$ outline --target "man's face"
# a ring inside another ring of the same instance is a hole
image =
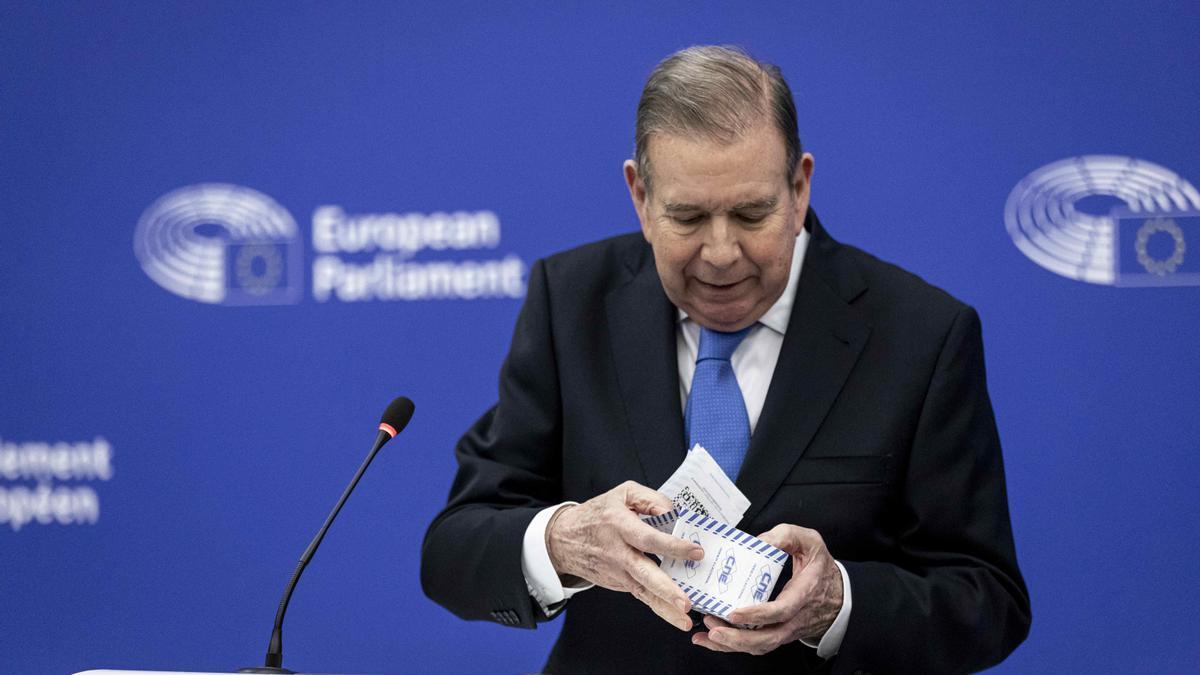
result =
[[[633,161],[625,162],[625,174],[644,235],[653,250],[657,271],[669,299],[702,326],[719,331],[737,331],[756,322],[779,298],[787,284],[795,239],[801,230],[809,200],[809,182],[813,165],[812,155],[804,154],[791,183],[784,170],[786,152],[782,136],[767,121],[731,144],[659,134],[652,137],[648,149],[653,190],[648,193]]]

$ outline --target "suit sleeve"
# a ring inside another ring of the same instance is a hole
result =
[[[531,270],[526,299],[516,325],[510,350],[501,370],[498,403],[485,413],[456,444],[458,467],[447,504],[430,525],[422,548],[421,579],[424,593],[462,619],[485,620],[530,628],[547,618],[531,599],[521,568],[521,552],[524,532],[532,519],[544,507],[561,502],[561,404],[550,319],[550,306],[544,262],[538,261]]]
[[[1031,618],[1028,594],[1017,566],[1009,516],[1000,444],[987,389],[980,324],[976,311],[966,306],[959,311],[947,333],[924,399],[910,454],[900,504],[896,559],[886,562],[844,561],[854,593],[854,606],[841,649],[838,670],[852,668],[878,672],[969,672],[997,664],[1026,637]]]

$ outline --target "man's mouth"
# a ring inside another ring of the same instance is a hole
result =
[[[714,283],[698,279],[696,280],[701,286],[701,288],[710,292],[721,293],[725,293],[733,291],[746,281],[745,279],[724,283]]]

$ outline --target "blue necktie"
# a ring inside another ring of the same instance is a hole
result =
[[[698,443],[708,451],[731,480],[735,480],[747,450],[750,439],[749,421],[743,397],[730,361],[732,355],[751,327],[732,333],[718,332],[701,327],[698,355],[685,413],[685,421],[690,447]]]

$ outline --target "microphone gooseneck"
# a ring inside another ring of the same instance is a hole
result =
[[[402,431],[409,422],[415,410],[413,402],[405,396],[394,398],[381,417],[378,434],[371,449],[321,527],[302,555],[287,584],[277,611],[266,655],[265,666],[240,669],[239,673],[295,673],[282,667],[282,625],[290,599],[300,577],[322,541],[327,531],[370,464],[382,446]]]

